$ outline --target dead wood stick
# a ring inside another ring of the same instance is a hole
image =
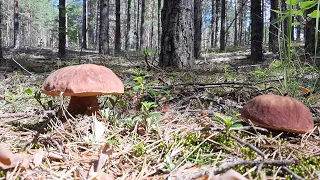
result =
[[[179,176],[176,180],[196,179],[205,175],[210,175],[208,174],[213,173],[213,175],[221,174],[223,172],[233,168],[234,167],[240,165],[258,165],[262,164],[262,165],[266,164],[269,165],[282,166],[294,164],[297,163],[293,160],[263,160],[259,161],[241,160],[237,160],[235,161],[222,163],[219,167],[215,167],[209,166],[202,168],[197,172],[192,172],[192,174],[188,173],[180,175]],[[175,174],[172,174],[172,176],[175,176]]]
[[[259,149],[253,145],[244,141],[241,139],[235,136],[231,135],[229,135],[229,136],[239,142],[239,143],[248,147],[254,151],[264,159],[265,159],[269,156],[263,152]]]
[[[149,88],[158,89],[170,89],[177,86],[190,86],[209,87],[216,87],[230,85],[235,85],[250,86],[254,86],[258,84],[267,83],[282,80],[280,79],[270,79],[272,80],[267,80],[253,83],[249,83],[235,82],[227,82],[209,83],[181,83],[172,85],[158,86],[152,86]]]
[[[262,157],[264,158],[268,156],[267,155],[259,149],[251,144],[249,143],[247,143],[240,139],[234,136],[230,135],[230,137],[231,137],[239,142],[239,143],[244,144],[251,149],[256,152]],[[284,165],[281,165],[281,168],[285,171],[290,174],[294,177],[295,177],[295,179],[303,180],[304,178],[301,177],[289,169]]]
[[[8,113],[4,114],[0,114],[0,118],[12,118],[25,117],[34,116],[34,114],[28,113]]]
[[[64,155],[61,145],[55,140],[50,137],[46,138],[44,138],[53,144],[58,150],[63,159],[64,162],[68,162],[69,161],[67,157]],[[80,175],[81,179],[86,179],[85,176],[79,167],[77,167],[76,170],[79,175]]]
[[[213,169],[213,173],[215,174],[219,174],[224,171],[228,170],[234,167],[234,166],[241,165],[254,165],[265,164],[278,166],[282,166],[291,165],[296,163],[296,161],[292,160],[263,160],[259,161],[241,160],[237,160],[239,161],[227,162],[222,164],[218,167]]]

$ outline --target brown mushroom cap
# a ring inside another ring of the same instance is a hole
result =
[[[261,95],[254,98],[247,103],[240,112],[242,117],[247,120],[251,120],[255,124],[269,129],[285,131],[297,133],[304,133],[308,132],[314,128],[314,123],[312,119],[312,115],[308,107],[296,99],[290,97],[286,97],[277,95],[265,94],[267,95]]]
[[[124,93],[124,87],[122,81],[109,69],[103,66],[96,65],[92,64],[84,64],[78,65],[65,67],[58,70],[49,75],[45,80],[42,87],[42,92],[48,95],[55,96],[59,96],[61,92],[63,96],[72,96],[68,107],[68,111],[73,115],[87,113],[89,116],[99,110],[98,100],[96,96],[106,94],[120,94]]]
[[[124,93],[124,87],[122,82],[111,70],[106,67],[92,64],[84,64],[78,65],[65,67],[58,70],[54,72],[46,78],[43,84],[42,89],[43,93],[53,96],[59,96],[62,91],[63,96],[95,96],[105,94],[120,94]]]

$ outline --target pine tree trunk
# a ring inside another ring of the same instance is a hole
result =
[[[95,31],[95,49],[98,49],[99,51],[99,44],[100,44],[99,40],[100,22],[100,1],[97,1],[97,3],[96,8],[97,8],[96,12],[96,16]]]
[[[121,52],[121,28],[120,24],[121,26],[120,11],[120,0],[116,0],[116,22],[115,39],[115,52]]]
[[[237,44],[242,45],[243,43],[243,31],[244,33],[243,28],[243,12],[240,12],[240,14],[239,21],[240,19],[239,26],[239,36],[238,40],[239,38],[239,43]]]
[[[310,54],[313,55],[314,55],[315,51],[315,42],[316,38],[315,36],[316,24],[316,20],[317,19],[313,18],[305,24],[305,52]],[[316,6],[312,8],[307,10],[306,13],[307,14],[309,14],[315,10],[317,10],[317,6]],[[318,42],[317,52],[319,52],[320,41],[320,37],[319,35]]]
[[[195,31],[194,40],[194,55],[195,59],[199,59],[200,57],[201,50],[202,28],[202,0],[194,0],[194,33]]]
[[[277,0],[275,1],[271,1],[270,16],[270,20],[269,37],[269,51],[274,52],[274,53],[277,52],[279,47],[278,46],[279,24],[280,23],[272,24],[271,23],[273,20],[278,18],[278,17],[277,13],[272,10],[277,10],[279,9],[278,2]]]
[[[140,33],[140,44],[139,48],[140,50],[144,49],[144,39],[145,29],[144,25],[145,19],[145,0],[141,0],[141,18]]]
[[[2,45],[3,41],[2,36],[2,22],[3,14],[2,5],[2,1],[0,1],[0,66],[4,66],[5,63],[4,62],[3,54]]]
[[[210,44],[211,48],[214,48],[215,44],[214,46],[215,42],[214,44],[215,40],[215,33],[214,26],[216,17],[215,10],[215,0],[212,0],[211,3],[212,3],[211,6],[211,39]]]
[[[136,39],[136,50],[138,51],[140,49],[139,32],[139,27],[140,11],[140,0],[137,0],[136,9],[136,33],[135,31]]]
[[[64,58],[66,54],[66,12],[65,14],[66,8],[66,0],[59,0],[59,40],[58,55],[60,58]]]
[[[216,28],[215,33],[215,41],[214,45],[217,46],[218,40],[219,23],[219,14],[220,10],[219,12],[220,8],[220,0],[216,0],[216,15],[215,30]]]
[[[20,29],[19,25],[20,27],[19,22],[19,13],[18,2],[19,4],[18,0],[14,0],[14,47],[15,49],[19,48],[20,44],[20,36],[19,27]]]
[[[251,11],[250,15],[251,19],[251,59],[257,62],[261,62],[262,60],[262,52],[263,32],[263,19],[261,19],[262,13],[261,4],[261,0],[252,0],[251,3]]]
[[[100,0],[100,24],[99,43],[99,53],[102,54],[108,54],[110,53],[109,44],[109,0]]]
[[[131,0],[128,0],[127,5],[127,22],[126,33],[125,38],[126,36],[125,43],[125,50],[128,51],[129,49],[130,34],[131,22]]]
[[[152,13],[151,18],[151,23],[152,21],[151,28],[150,37],[150,41],[149,44],[150,42],[150,47],[152,50],[153,46],[154,32],[154,25],[155,13],[154,15],[155,7],[155,0],[152,0],[152,6],[151,15]]]
[[[159,63],[160,67],[165,68],[169,67],[183,69],[191,68],[194,64],[194,5],[194,1],[186,0],[164,0],[164,5],[162,11],[162,28],[161,49]]]
[[[297,34],[296,32],[297,36],[296,41],[299,42],[301,41],[301,25],[297,25],[296,29],[297,27]]]
[[[225,29],[226,13],[226,0],[222,0],[221,3],[221,25],[220,29],[221,27],[220,32],[220,51],[225,51],[225,37],[226,39],[225,35],[226,35]]]
[[[237,11],[238,2],[239,1],[235,0],[235,8],[234,12],[235,10],[235,15],[234,20],[235,18],[234,25],[234,46],[238,46],[238,36],[237,21],[237,16],[238,12]]]
[[[82,17],[83,15],[82,30],[82,47],[83,49],[87,49],[88,35],[87,29],[88,27],[88,19],[87,14],[88,8],[88,4],[87,0],[83,0],[83,13]]]
[[[163,1],[159,0],[158,1],[158,44],[157,42],[158,48],[158,52],[160,51],[161,45],[161,2]]]

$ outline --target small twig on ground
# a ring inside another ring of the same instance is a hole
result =
[[[194,179],[207,175],[211,174],[216,175],[229,170],[236,166],[241,165],[257,165],[264,164],[277,166],[281,166],[295,164],[295,161],[293,160],[263,160],[259,161],[241,160],[236,160],[238,161],[228,162],[223,163],[218,167],[213,168],[215,167],[210,166],[202,168],[199,171],[195,172],[190,172],[193,174],[187,173],[183,175],[182,176],[180,171],[180,176],[175,179],[184,180]],[[175,176],[175,174],[172,174],[168,176]]]
[[[251,144],[247,143],[240,139],[234,136],[231,135],[229,136],[236,140],[240,143],[245,145],[254,151],[262,157],[265,158],[268,156],[259,149]],[[290,174],[297,179],[304,179],[286,167],[284,166],[286,165],[282,165],[282,169],[285,169],[283,170]]]
[[[248,147],[254,151],[264,159],[265,159],[269,156],[263,152],[259,149],[253,145],[247,142],[246,142],[239,138],[235,136],[231,135],[229,135],[229,136],[239,142],[239,143]]]
[[[288,168],[286,166],[282,166],[281,168],[288,173],[292,175],[294,179],[300,180],[304,180],[305,179],[300,176],[296,174]]]
[[[0,114],[0,118],[10,118],[25,117],[34,116],[34,114],[30,113],[8,113],[4,114]]]
[[[264,132],[270,132],[267,129],[259,127],[253,126],[243,126],[241,127],[231,127],[230,130],[237,131],[248,130],[252,130]],[[226,129],[223,127],[206,127],[202,128],[195,128],[195,131],[223,131]]]
[[[46,138],[46,140],[52,143],[58,150],[63,159],[64,162],[68,162],[69,161],[68,159],[63,152],[61,145],[55,140],[50,137]],[[83,173],[78,166],[77,168],[76,166],[76,170],[79,175],[80,175],[81,179],[86,179],[84,174]]]
[[[13,58],[11,58],[14,62],[24,70],[31,75],[33,74],[25,68]]]
[[[213,169],[213,173],[215,174],[219,174],[224,171],[228,170],[234,167],[234,166],[241,165],[257,165],[264,164],[280,166],[291,165],[297,163],[293,160],[267,160],[257,161],[243,160],[239,160],[237,161],[231,162],[227,162],[222,164],[218,167]]]
[[[264,83],[278,81],[282,79],[270,79],[272,80],[267,80],[253,83],[249,83],[235,82],[228,82],[210,83],[183,83],[171,85],[161,86],[151,86],[151,88],[156,89],[172,89],[173,87],[182,86],[197,86],[197,88],[210,88],[223,86],[234,85],[250,86],[254,87],[258,84],[260,84]]]

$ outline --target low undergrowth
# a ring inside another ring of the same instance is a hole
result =
[[[269,61],[270,63],[257,66],[248,66],[212,65],[198,68],[215,70],[210,72],[194,71],[166,72],[156,69],[145,71],[140,61],[128,61],[124,59],[110,60],[108,65],[125,83],[125,93],[120,96],[99,96],[101,109],[100,114],[93,116],[79,116],[68,118],[66,122],[60,122],[65,113],[64,109],[69,101],[68,97],[48,97],[41,93],[41,85],[48,72],[29,75],[19,71],[6,74],[6,78],[0,81],[0,140],[15,153],[24,152],[31,155],[38,149],[42,148],[45,152],[41,165],[33,169],[0,171],[0,177],[10,177],[54,179],[63,177],[67,179],[78,179],[81,173],[87,175],[92,161],[98,158],[101,145],[108,143],[112,148],[112,153],[108,158],[103,170],[117,179],[164,179],[169,176],[173,178],[177,177],[196,178],[213,172],[217,174],[233,169],[250,179],[284,178],[289,179],[301,177],[307,179],[320,179],[319,147],[320,143],[319,134],[320,130],[317,126],[312,132],[302,135],[271,131],[261,128],[256,128],[240,119],[238,110],[250,99],[260,94],[270,93],[292,96],[305,103],[317,118],[319,111],[317,104],[319,99],[317,80],[319,74],[316,68],[304,63],[292,67],[288,92],[284,90],[281,72],[281,62],[276,60]],[[132,62],[137,63],[141,68],[129,68]],[[311,92],[301,91],[301,87],[308,88]]]

